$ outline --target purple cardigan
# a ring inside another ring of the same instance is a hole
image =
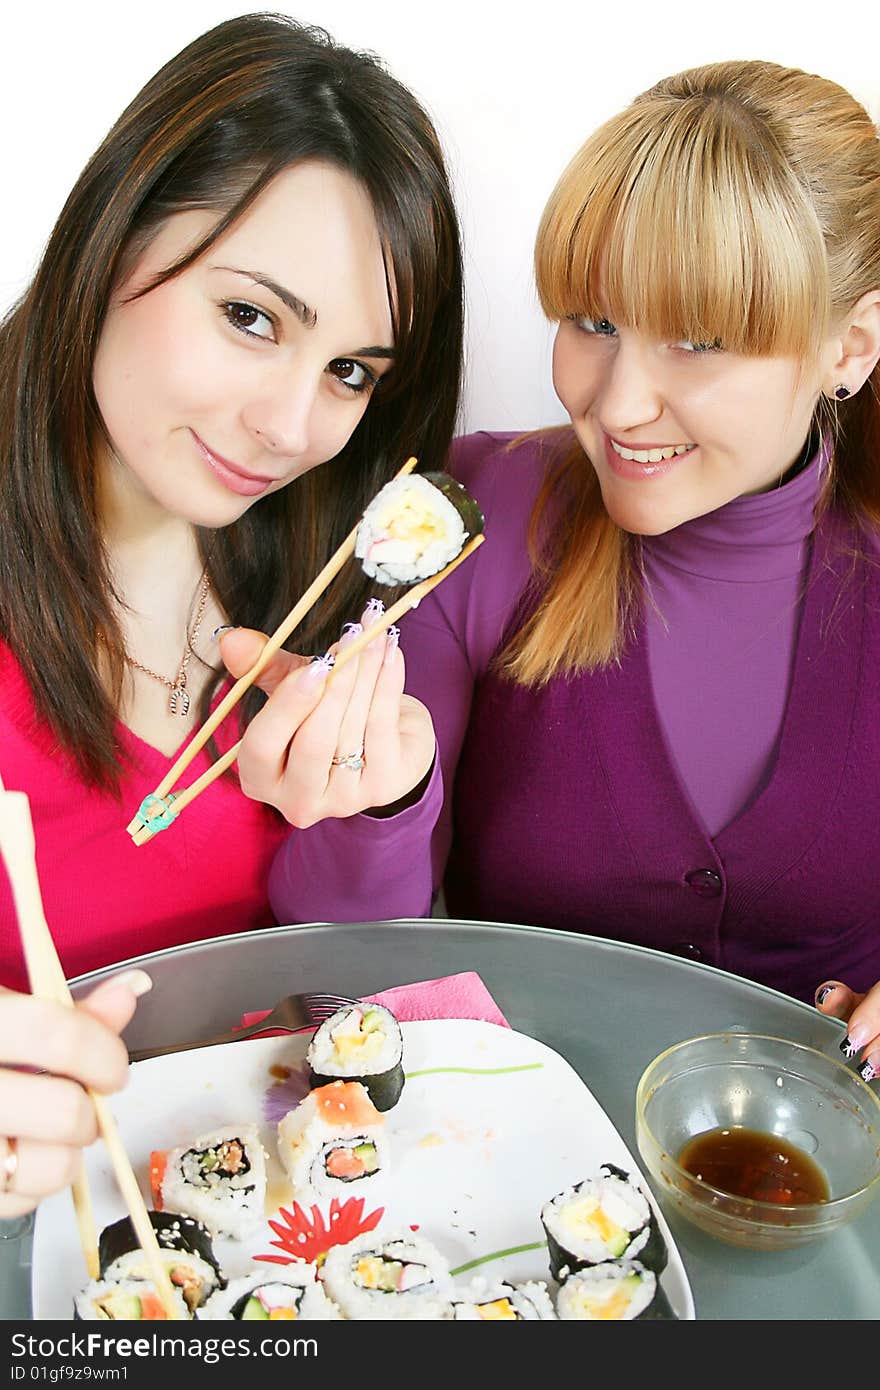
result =
[[[425,915],[442,880],[449,914],[462,918],[536,923],[660,948],[724,968],[810,1001],[818,982],[833,975],[862,990],[880,979],[880,565],[852,560],[856,536],[845,519],[830,513],[808,537],[788,534],[774,547],[769,574],[754,569],[766,560],[738,543],[746,632],[749,604],[777,606],[755,658],[737,628],[735,603],[729,614],[733,691],[761,690],[760,710],[737,724],[739,770],[748,769],[750,796],[710,726],[700,730],[692,767],[672,675],[693,659],[672,628],[671,657],[659,649],[660,620],[647,611],[619,666],[527,690],[500,679],[489,666],[529,579],[526,526],[547,461],[536,443],[505,453],[506,437],[479,435],[460,442],[453,467],[487,512],[487,541],[478,553],[402,623],[408,689],[430,706],[437,731],[440,762],[422,802],[389,820],[330,821],[290,836],[275,861],[269,892],[279,920],[368,920]],[[803,517],[811,515],[815,480],[800,475],[769,502],[740,498],[708,523],[757,529],[762,509]],[[669,576],[660,542],[645,564],[652,585]],[[735,573],[709,573],[724,594],[734,593]],[[714,537],[702,527],[702,552]]]

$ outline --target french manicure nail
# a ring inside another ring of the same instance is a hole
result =
[[[237,625],[229,624],[223,624],[218,626],[213,630],[212,637],[215,643],[223,633],[234,630]]]
[[[123,985],[130,989],[136,997],[140,997],[149,992],[153,986],[153,982],[150,976],[143,970],[135,969],[114,977],[108,984]]]
[[[867,1059],[858,1070],[861,1077],[864,1081],[868,1082],[874,1079],[878,1074],[873,1063]]]
[[[348,623],[344,625],[343,632],[339,642],[340,649],[350,645],[363,631],[363,627],[361,623],[358,622],[354,623]]]
[[[834,993],[836,986],[832,985],[825,985],[816,993],[815,1002],[817,1006],[821,1006],[832,993]]]
[[[299,674],[297,680],[307,689],[313,689],[328,676],[335,663],[335,659],[329,652],[321,656],[313,657],[311,661]]]
[[[851,1058],[857,1054],[867,1040],[866,1033],[858,1026],[849,1031],[840,1044],[840,1050],[846,1058]]]
[[[392,625],[387,631],[386,638],[386,644],[383,662],[387,664],[391,662],[399,645],[400,631],[396,625]]]
[[[375,598],[371,598],[367,603],[361,618],[361,623],[363,627],[371,626],[376,621],[385,613],[385,606],[381,599]]]

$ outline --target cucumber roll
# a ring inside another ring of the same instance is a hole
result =
[[[313,1264],[298,1264],[272,1270],[260,1270],[244,1277],[232,1280],[226,1288],[213,1294],[199,1314],[200,1320],[331,1320],[340,1318],[340,1312],[326,1295],[322,1286],[317,1280],[317,1267]]]
[[[283,1117],[278,1126],[278,1153],[298,1199],[328,1195],[339,1195],[345,1190],[359,1191],[388,1168],[387,1142],[384,1133],[384,1117],[373,1106],[365,1089],[359,1082],[336,1081],[312,1091],[298,1106]]]
[[[492,1282],[476,1277],[460,1297],[456,1296],[452,1301],[455,1320],[556,1320],[556,1315],[545,1284],[538,1281],[529,1281],[520,1285],[515,1285],[503,1280]]]
[[[367,575],[384,584],[411,584],[429,577],[438,572],[460,553],[468,539],[483,532],[485,523],[481,509],[464,487],[447,473],[428,472],[395,479],[384,486],[365,510],[357,531],[355,553]]]
[[[388,1009],[374,1004],[357,1004],[343,1007],[326,1020],[316,1032],[308,1049],[307,1060],[311,1073],[311,1084],[319,1088],[334,1080],[358,1081],[364,1086],[377,1110],[385,1112],[398,1102],[404,1083],[402,1060],[403,1043],[400,1025]]]
[[[623,1261],[592,1266],[570,1274],[562,1282],[555,1301],[559,1320],[674,1320],[675,1316],[655,1273],[636,1261]]]
[[[452,1320],[451,1281],[447,1262],[431,1243],[408,1232],[397,1234],[364,1233],[347,1244],[330,1248],[323,1266],[322,1278],[328,1294],[347,1320]]]
[[[646,1197],[625,1171],[611,1164],[604,1164],[596,1175],[558,1194],[541,1209],[541,1220],[547,1236],[552,1274],[558,1279],[563,1266],[573,1271],[612,1260],[638,1258],[643,1265],[659,1274],[666,1265],[668,1253],[653,1211]]]
[[[214,1130],[167,1152],[154,1152],[151,1157],[151,1181],[154,1203],[158,1209],[190,1216],[203,1223],[211,1233],[243,1239],[257,1230],[264,1217],[266,1186],[265,1154],[255,1125],[246,1124]]]
[[[74,1299],[74,1320],[167,1320],[166,1310],[153,1282],[145,1279],[100,1279],[89,1283]],[[173,1295],[180,1319],[190,1319],[192,1315],[179,1290],[173,1289]]]
[[[203,1305],[215,1290],[223,1288],[226,1282],[214,1254],[210,1234],[201,1222],[177,1213],[152,1211],[147,1214],[155,1231],[161,1259],[167,1265],[172,1286],[181,1292],[190,1314]],[[149,1269],[129,1217],[125,1217],[102,1231],[99,1240],[99,1260],[101,1277],[114,1281],[149,1278]]]

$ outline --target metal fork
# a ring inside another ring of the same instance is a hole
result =
[[[280,1000],[264,1019],[239,1029],[229,1030],[218,1035],[152,1048],[129,1050],[129,1061],[133,1062],[153,1057],[247,1039],[268,1029],[279,1028],[291,1032],[318,1026],[339,1009],[361,1001],[350,997],[329,993],[309,992],[289,995]]]

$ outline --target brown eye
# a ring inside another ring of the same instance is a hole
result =
[[[269,340],[275,340],[275,326],[270,316],[264,311],[246,301],[226,301],[221,307],[228,321],[237,329],[247,336]]]
[[[362,364],[352,359],[339,358],[331,361],[328,366],[326,371],[356,394],[371,389],[377,384],[377,378],[369,369]]]

